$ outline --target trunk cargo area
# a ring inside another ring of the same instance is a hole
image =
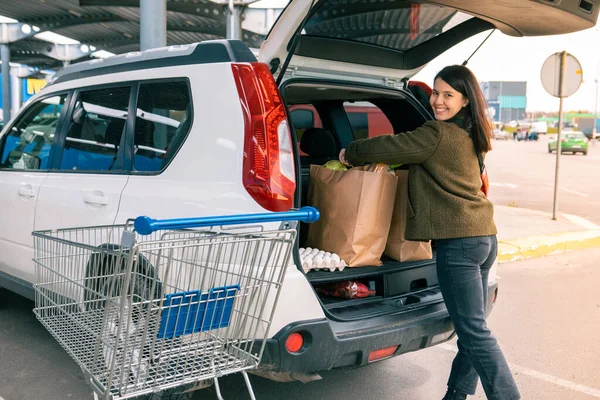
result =
[[[336,160],[340,149],[354,140],[385,134],[392,134],[412,130],[430,118],[427,113],[426,102],[420,103],[407,91],[305,79],[289,80],[282,88],[282,93],[287,106],[292,128],[293,139],[299,154],[298,195],[301,200],[299,206],[311,205],[307,197],[310,180],[310,164],[322,165],[331,160]],[[346,267],[341,271],[313,270],[306,272],[306,277],[315,290],[327,315],[334,320],[353,321],[385,315],[407,312],[444,301],[439,289],[435,263],[435,244],[433,244],[433,259],[400,262],[381,255],[382,266]],[[322,288],[344,281],[356,282],[365,285],[371,293],[368,297],[360,298],[338,297],[323,293]],[[309,226],[303,222],[300,226],[299,247],[304,247]],[[303,140],[304,132],[311,129],[311,143]],[[333,135],[334,146],[331,140],[323,140],[323,135]],[[295,256],[298,265],[302,265],[298,252]],[[319,249],[333,253],[332,249]]]
[[[323,305],[331,315],[340,320],[354,320],[379,316],[392,313],[409,311],[432,302],[442,301],[442,297],[438,287],[438,282],[435,267],[435,259],[405,262],[399,262],[384,257],[382,260],[384,264],[379,267],[361,267],[355,268],[347,267],[342,271],[311,271],[306,274],[308,280],[314,287],[333,282],[349,280],[363,283],[370,288],[375,288],[376,294],[365,298],[349,299],[326,296],[319,296]]]

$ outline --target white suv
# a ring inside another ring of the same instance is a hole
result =
[[[163,218],[236,214],[286,210],[304,205],[309,165],[337,157],[338,151],[357,137],[368,135],[370,113],[346,113],[346,106],[355,103],[376,107],[390,133],[411,130],[431,118],[416,86],[407,85],[408,79],[434,57],[470,36],[495,27],[510,35],[540,35],[572,32],[594,26],[599,11],[591,1],[520,0],[461,2],[447,0],[431,2],[351,0],[331,1],[293,0],[279,19],[259,52],[261,62],[241,41],[213,41],[153,50],[72,65],[57,73],[54,81],[31,100],[4,129],[0,145],[0,286],[31,297],[34,272],[31,231],[66,227],[119,224],[139,215]],[[321,370],[358,366],[443,342],[452,336],[453,328],[438,288],[434,260],[403,263],[385,259],[382,267],[348,268],[340,272],[302,272],[297,250],[283,285],[262,364],[262,372],[269,377],[302,379]],[[321,298],[315,291],[316,284],[355,279],[375,289],[377,295],[364,299]],[[497,285],[491,273],[489,310],[496,297]],[[301,225],[299,248],[307,226]]]

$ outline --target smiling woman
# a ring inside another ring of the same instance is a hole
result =
[[[367,163],[408,164],[408,214],[405,236],[407,240],[418,241],[436,240],[436,260],[437,276],[445,304],[458,336],[458,353],[453,363],[444,400],[464,400],[469,395],[474,395],[479,378],[488,399],[519,399],[520,395],[502,351],[485,323],[489,272],[497,257],[497,232],[493,217],[493,206],[486,196],[487,186],[482,184],[483,171],[482,154],[490,151],[491,125],[486,116],[486,106],[480,86],[471,71],[462,65],[447,66],[436,75],[430,102],[436,121],[430,121],[415,130],[391,136],[384,136],[352,142],[340,154],[340,161],[356,165]]]

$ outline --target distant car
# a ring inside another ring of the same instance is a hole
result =
[[[495,129],[493,132],[493,137],[497,140],[507,140],[512,139],[512,134],[509,132],[503,130]]]
[[[570,152],[574,154],[580,152],[584,155],[588,155],[588,140],[585,135],[581,132],[566,132],[561,139],[561,153]],[[551,153],[557,150],[557,136],[552,136],[554,137],[549,138],[548,147],[548,152]]]
[[[547,122],[543,121],[537,121],[532,123],[531,128],[531,133],[542,134],[547,134],[548,126]]]
[[[527,129],[518,129],[516,139],[519,141],[525,140],[528,141],[537,141],[539,138],[539,134],[536,132],[532,132]]]
[[[581,132],[585,134],[584,135],[589,139],[587,140],[593,140],[593,132],[589,130],[585,130],[587,131],[583,131]],[[596,135],[595,139],[598,140],[600,139],[600,132],[597,132]]]
[[[539,138],[539,133],[537,132],[530,131],[528,135],[528,140],[533,141],[537,141]]]

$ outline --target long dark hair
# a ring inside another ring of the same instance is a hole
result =
[[[452,65],[444,68],[435,76],[434,81],[439,77],[454,89],[459,92],[468,99],[468,105],[461,111],[464,115],[466,126],[470,128],[476,151],[486,153],[492,149],[490,137],[491,139],[492,126],[486,114],[487,105],[480,87],[473,73],[466,67],[459,65]]]

